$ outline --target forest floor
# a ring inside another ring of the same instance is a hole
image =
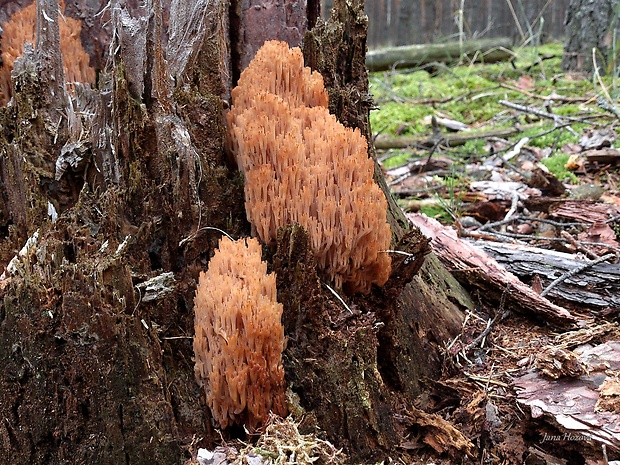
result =
[[[438,419],[432,427],[421,427],[418,435],[401,446],[416,459],[394,463],[567,464],[605,464],[620,460],[620,343],[618,279],[620,275],[620,156],[618,132],[620,81],[614,77],[616,61],[608,65],[601,59],[595,74],[571,74],[561,70],[562,45],[520,48],[511,63],[443,65],[373,73],[369,78],[377,109],[370,114],[379,158],[393,195],[415,223],[426,224],[429,216],[441,222],[429,222],[437,235],[454,234],[453,247],[473,248],[515,275],[543,301],[571,314],[574,324],[562,329],[535,312],[518,313],[504,308],[504,297],[512,292],[507,282],[500,302],[488,302],[480,276],[455,267],[441,246],[433,249],[471,294],[477,308],[468,314],[461,336],[446,348],[445,376],[440,382],[432,383],[416,407]]]

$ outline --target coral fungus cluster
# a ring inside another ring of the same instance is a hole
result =
[[[281,358],[285,343],[283,327],[281,323],[282,305],[276,301],[276,282],[274,274],[267,274],[267,264],[261,260],[261,247],[256,239],[233,241],[224,237],[209,264],[207,272],[201,273],[194,302],[195,314],[195,332],[194,343],[196,380],[205,389],[207,402],[216,421],[223,429],[233,422],[240,422],[250,427],[255,427],[266,420],[270,411],[280,415],[286,414],[284,373]]]
[[[0,104],[5,105],[12,98],[11,73],[15,60],[23,54],[24,44],[28,42],[34,45],[36,38],[36,1],[29,6],[14,13],[4,25],[1,41],[2,65],[0,69]],[[60,17],[59,23],[61,52],[63,57],[63,65],[66,83],[76,82],[95,83],[95,70],[89,66],[89,56],[84,50],[80,39],[81,21],[67,17]],[[60,2],[60,6],[64,11],[64,2]]]
[[[391,231],[386,219],[387,202],[383,193],[373,179],[374,161],[368,157],[367,142],[359,131],[346,128],[327,110],[328,98],[321,75],[304,66],[302,53],[298,48],[290,49],[285,42],[271,41],[265,43],[249,66],[242,72],[238,85],[232,92],[233,105],[227,116],[230,146],[245,177],[246,213],[262,241],[273,244],[279,227],[296,223],[301,224],[309,233],[317,264],[331,276],[337,287],[344,286],[350,292],[369,292],[371,284],[384,285],[391,271],[391,259],[385,251],[390,247]]]

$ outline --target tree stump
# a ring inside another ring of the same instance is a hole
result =
[[[193,378],[193,298],[199,271],[205,269],[222,229],[235,238],[251,234],[244,212],[243,179],[226,161],[224,116],[235,74],[245,63],[240,51],[248,50],[237,32],[247,16],[242,2],[223,0],[176,0],[169,5],[157,0],[123,3],[113,0],[102,15],[88,18],[87,31],[98,31],[98,42],[108,27],[112,42],[104,46],[93,40],[88,51],[109,50],[109,56],[97,56],[92,62],[102,64],[96,90],[77,84],[72,95],[61,85],[57,27],[39,28],[39,48],[24,55],[14,69],[14,102],[0,110],[0,181],[0,262],[6,266],[22,247],[24,252],[0,283],[0,357],[5,367],[0,376],[0,455],[12,464],[51,463],[170,464],[188,461],[195,446],[212,447],[220,436],[212,427],[203,394]],[[395,256],[393,274],[384,288],[348,299],[349,311],[322,285],[304,230],[294,225],[281,231],[276,249],[264,252],[277,276],[288,346],[284,355],[287,383],[307,415],[306,428],[319,428],[354,461],[380,460],[392,452],[410,426],[397,422],[398,415],[421,391],[421,379],[441,374],[443,344],[461,330],[461,308],[472,305],[467,296],[429,251],[427,239],[409,225],[392,201],[390,213],[396,248],[414,256]],[[303,37],[307,64],[322,72],[330,93],[330,108],[345,125],[359,127],[371,141],[368,114],[371,104],[365,67],[366,20],[362,1],[337,1],[332,18],[325,24],[318,19],[318,1],[266,3],[275,8],[297,8],[298,39]],[[39,0],[39,23],[56,20],[57,0]],[[86,2],[77,2],[71,11],[87,11]],[[154,291],[153,278],[166,283]],[[291,27],[286,21],[271,27]],[[387,190],[377,167],[377,179]]]

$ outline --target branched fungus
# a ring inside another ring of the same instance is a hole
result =
[[[391,273],[391,258],[385,251],[390,248],[391,232],[387,219],[387,200],[373,178],[374,162],[368,156],[367,142],[358,130],[346,128],[327,110],[328,98],[321,75],[304,66],[300,48],[289,49],[285,42],[271,41],[265,43],[249,66],[242,72],[238,85],[232,92],[233,105],[227,116],[230,148],[245,176],[246,213],[264,243],[274,243],[278,228],[288,224],[298,223],[308,231],[317,263],[334,281],[337,287],[344,286],[350,292],[368,293],[372,284],[383,285]]]
[[[267,420],[270,411],[282,416],[286,414],[284,373],[281,358],[285,343],[283,327],[281,323],[282,305],[276,301],[276,278],[274,274],[267,274],[267,264],[261,260],[261,246],[256,239],[233,241],[224,237],[209,264],[207,272],[201,273],[194,302],[195,314],[195,332],[194,343],[196,380],[205,390],[207,403],[215,420],[223,429],[233,422],[240,422],[253,429]]]
[[[12,96],[11,74],[15,60],[23,54],[24,44],[28,42],[34,45],[36,40],[36,1],[29,6],[14,13],[4,25],[1,40],[2,66],[0,70],[0,104],[6,105]],[[69,84],[76,82],[95,83],[95,70],[89,66],[89,56],[84,50],[80,39],[81,27],[81,21],[69,17],[59,16],[60,43],[65,77],[65,82]],[[61,10],[64,10],[64,2],[60,1]]]

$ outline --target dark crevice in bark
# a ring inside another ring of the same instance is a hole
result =
[[[229,15],[230,50],[231,56],[231,79],[232,83],[231,88],[236,86],[240,76],[241,70],[241,53],[240,49],[242,42],[240,35],[241,35],[241,0],[230,0]]]
[[[308,26],[307,27],[310,31],[316,24],[318,20],[321,16],[321,0],[307,0],[307,22]]]

